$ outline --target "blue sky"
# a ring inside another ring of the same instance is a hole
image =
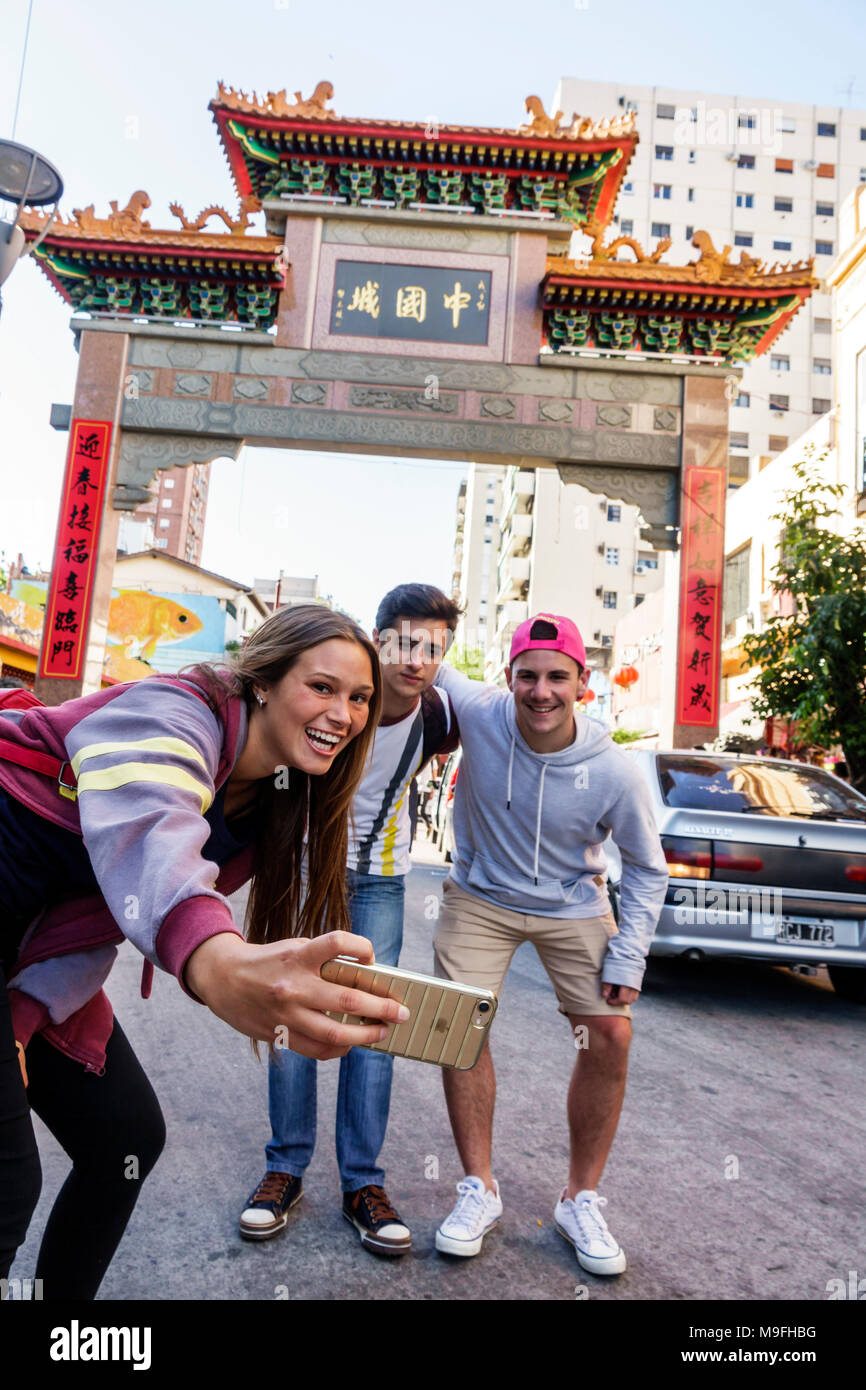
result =
[[[866,9],[861,0],[793,1],[728,8],[675,0],[653,6],[642,0],[540,0],[534,6],[523,0],[373,0],[311,4],[297,0],[156,0],[140,5],[118,5],[115,0],[36,0],[16,138],[39,149],[61,170],[67,186],[62,210],[94,203],[99,214],[140,187],[150,192],[152,225],[172,225],[167,204],[178,199],[190,213],[211,202],[233,203],[228,171],[207,108],[219,78],[236,87],[310,92],[318,79],[332,81],[338,113],[510,126],[521,123],[525,96],[534,91],[549,105],[559,77],[569,75],[840,105],[854,76],[853,105],[866,108],[866,71],[856,74],[855,55],[864,52]],[[204,563],[242,580],[267,572],[319,573],[322,587],[368,624],[383,589],[408,578],[449,585],[454,510],[460,466],[264,451],[214,468]],[[49,563],[66,439],[47,425],[51,401],[70,402],[76,366],[67,308],[33,264],[23,263],[6,284],[0,330],[0,552],[23,552],[31,566]],[[0,56],[0,135],[10,135],[28,0],[4,0],[4,46]]]

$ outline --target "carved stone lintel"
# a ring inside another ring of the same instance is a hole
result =
[[[124,429],[121,435],[116,483],[113,496],[113,505],[116,510],[133,511],[143,503],[153,499],[148,486],[157,471],[211,461],[217,457],[227,456],[236,459],[243,443],[241,438],[216,437],[199,434],[181,435],[145,433]]]
[[[596,410],[596,424],[617,428],[630,427],[632,420],[631,408],[626,405],[597,405]]]
[[[677,550],[677,532],[676,528],[679,520],[678,497],[679,471],[664,469],[643,469],[559,463],[558,470],[561,480],[566,483],[577,483],[591,491],[634,505],[638,508],[645,524],[641,534],[658,549]]]

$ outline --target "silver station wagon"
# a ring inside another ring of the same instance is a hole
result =
[[[768,758],[689,751],[628,750],[649,786],[670,877],[666,899],[651,950],[656,955],[749,957],[778,964],[825,964],[836,992],[847,999],[866,1004],[866,798],[836,777],[810,765]],[[606,841],[612,902],[617,911],[621,860],[615,844]]]

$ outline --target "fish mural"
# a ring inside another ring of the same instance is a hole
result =
[[[123,657],[147,662],[153,657],[159,644],[183,641],[202,629],[202,622],[195,612],[164,596],[140,590],[118,590],[110,603],[108,627],[108,642],[112,648],[121,648]]]

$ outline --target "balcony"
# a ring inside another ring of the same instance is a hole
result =
[[[528,605],[525,601],[509,600],[502,605],[497,617],[496,635],[497,641],[504,642],[509,639],[517,625],[528,617]]]
[[[530,513],[535,490],[535,474],[533,470],[517,469],[506,485],[505,506],[506,516],[512,513],[525,514]]]
[[[499,604],[509,599],[522,597],[523,586],[528,583],[530,576],[530,563],[528,558],[513,556],[508,556],[500,566],[499,573],[499,587],[497,597]]]
[[[515,512],[502,526],[500,547],[501,561],[512,555],[526,555],[531,545],[533,527],[533,522],[531,514]]]

